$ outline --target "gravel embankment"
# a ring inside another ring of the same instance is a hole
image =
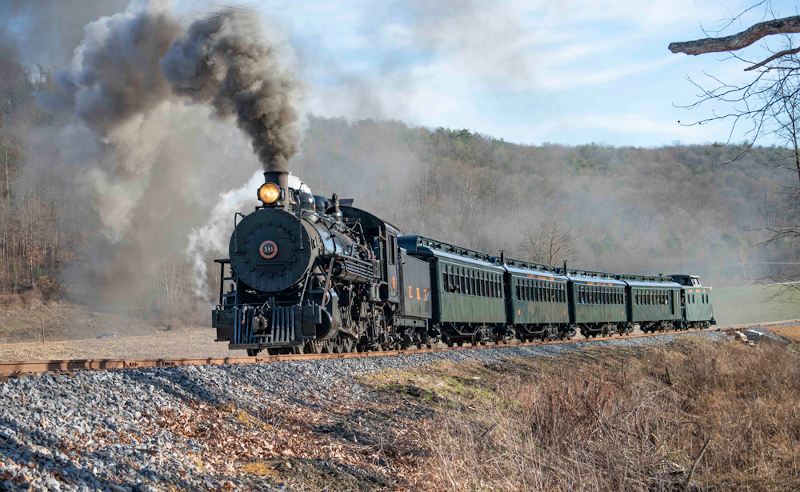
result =
[[[508,357],[535,357],[558,354],[590,347],[626,347],[665,343],[681,336],[698,336],[720,341],[724,335],[718,331],[695,334],[677,334],[645,338],[617,338],[568,344],[452,351],[404,356],[276,363],[259,365],[188,367],[79,373],[73,377],[48,375],[0,383],[0,490],[86,491],[91,490],[133,491],[180,490],[288,490],[280,481],[247,473],[240,463],[204,464],[197,459],[207,451],[201,434],[183,435],[179,430],[203,413],[197,409],[227,407],[245,410],[249,415],[268,414],[276,408],[300,412],[311,408],[321,412],[345,402],[352,405],[373,398],[369,392],[353,380],[355,376],[388,368],[402,370],[443,360],[489,362]],[[217,424],[208,421],[209,429]]]

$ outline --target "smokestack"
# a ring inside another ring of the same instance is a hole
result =
[[[285,210],[290,211],[290,197],[288,181],[288,171],[264,171],[265,182],[268,183],[276,183],[282,192],[283,199],[280,201]]]

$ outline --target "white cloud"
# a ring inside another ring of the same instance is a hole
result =
[[[648,62],[615,66],[605,70],[589,71],[562,71],[552,68],[541,71],[538,78],[538,87],[551,91],[566,91],[578,88],[602,85],[648,70],[654,69],[677,63],[678,59],[673,56],[667,56]]]

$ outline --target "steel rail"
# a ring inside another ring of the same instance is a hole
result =
[[[728,330],[728,327],[712,329],[656,332],[656,333],[563,340],[524,342],[494,343],[471,346],[442,347],[379,351],[340,353],[271,355],[250,357],[196,358],[160,359],[84,359],[62,360],[20,361],[0,361],[0,381],[5,382],[10,377],[21,377],[46,373],[73,375],[75,371],[88,370],[111,370],[153,368],[187,366],[215,366],[229,364],[255,364],[292,361],[335,359],[367,357],[378,357],[429,353],[453,350],[466,350],[489,349],[501,347],[513,347],[586,342],[590,343],[609,340],[685,334],[714,331]]]

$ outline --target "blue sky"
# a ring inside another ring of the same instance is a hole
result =
[[[393,119],[431,127],[466,128],[515,142],[578,144],[600,142],[614,145],[657,146],[674,142],[697,143],[726,140],[729,124],[686,127],[679,125],[709,116],[712,106],[689,111],[672,106],[694,103],[696,90],[686,77],[704,81],[703,69],[727,81],[745,80],[742,62],[712,54],[695,57],[668,52],[668,42],[703,38],[702,28],[719,29],[721,21],[746,9],[751,3],[696,0],[647,1],[527,1],[489,2],[416,0],[405,2],[331,1],[319,2],[266,2],[250,4],[287,32],[297,52],[303,77],[309,85],[307,108],[317,115]],[[763,19],[763,7],[734,24],[731,29],[739,30]],[[772,8],[782,15],[796,15],[796,5],[790,2],[772,2]],[[759,47],[747,52],[759,60]]]

